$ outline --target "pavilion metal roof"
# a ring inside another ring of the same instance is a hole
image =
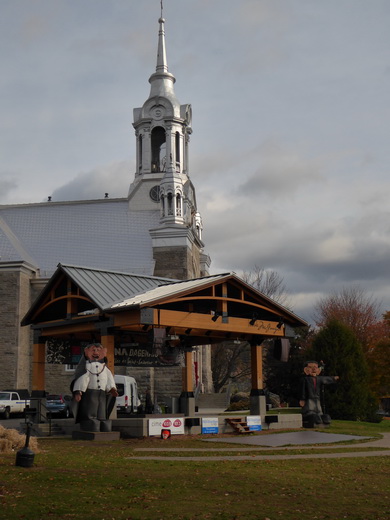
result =
[[[154,289],[160,285],[172,281],[167,278],[142,275],[125,273],[117,271],[105,271],[91,268],[76,266],[59,264],[58,268],[73,280],[84,293],[88,295],[101,310],[111,308],[114,302],[129,298],[129,296],[147,292]]]
[[[70,279],[93,303],[102,312],[117,312],[136,307],[150,307],[161,304],[170,299],[187,295],[219,283],[232,281],[244,287],[252,293],[254,299],[261,301],[273,312],[278,313],[290,318],[293,322],[305,325],[304,321],[288,309],[284,307],[246,283],[233,272],[218,274],[190,280],[174,280],[167,278],[126,273],[115,271],[107,271],[94,268],[70,265],[58,264],[57,270],[43,290],[23,320],[22,325],[33,323],[35,313],[42,301],[55,286],[61,273]]]
[[[162,301],[173,296],[195,291],[218,282],[220,283],[226,280],[235,280],[240,284],[246,286],[248,290],[264,301],[268,303],[271,309],[282,311],[284,315],[288,316],[294,321],[299,321],[303,325],[308,325],[305,321],[288,309],[246,283],[233,272],[224,273],[195,279],[180,281],[174,281],[170,280],[163,284],[156,287],[134,295],[121,301],[117,301],[105,309],[107,311],[117,311],[136,306],[144,307],[151,306],[158,304],[160,300]]]
[[[121,310],[127,307],[138,306],[145,306],[153,304],[160,300],[177,295],[181,294],[184,292],[193,291],[218,281],[221,281],[227,277],[233,276],[233,273],[222,273],[224,274],[213,275],[205,277],[182,281],[175,281],[171,280],[165,284],[135,295],[115,303],[105,310]]]
[[[93,302],[100,310],[108,309],[116,302],[133,295],[147,291],[172,280],[166,278],[143,275],[125,273],[117,271],[107,271],[94,268],[70,265],[66,265],[59,263],[57,269],[36,300],[22,321],[22,325],[26,325],[30,323],[37,307],[44,296],[49,293],[58,278],[58,274],[62,272],[74,282]]]

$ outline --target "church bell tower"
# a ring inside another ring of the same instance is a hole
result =
[[[196,203],[195,189],[189,177],[189,142],[192,131],[192,113],[191,104],[180,105],[174,90],[175,77],[168,70],[166,54],[164,20],[162,15],[159,20],[159,29],[156,71],[148,78],[151,86],[149,96],[141,108],[134,109],[134,125],[136,140],[136,168],[135,177],[129,191],[129,204],[131,209],[139,211],[152,210],[159,211],[159,226],[150,230],[155,264],[154,275],[180,279],[186,279],[207,275],[210,262],[209,257],[203,253],[203,243],[201,239],[202,221]]]

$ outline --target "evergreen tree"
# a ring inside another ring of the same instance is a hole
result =
[[[325,411],[334,419],[375,421],[377,405],[369,387],[368,371],[362,348],[351,329],[336,319],[330,319],[317,334],[313,341],[310,353],[311,358],[325,363],[324,375],[338,375],[340,379],[337,384],[326,388]]]
[[[307,358],[306,353],[310,347],[314,331],[309,327],[295,329],[295,338],[289,338],[290,342],[290,348],[289,357],[287,362],[280,361],[274,357],[274,340],[266,340],[263,344],[265,357],[263,367],[263,374],[267,389],[274,393],[278,394],[283,402],[287,402],[291,406],[298,407],[300,398],[301,388],[301,378],[303,374],[303,370],[304,362]]]

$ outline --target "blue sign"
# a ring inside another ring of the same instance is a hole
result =
[[[261,417],[259,416],[247,416],[246,419],[246,421],[250,431],[261,431],[262,429],[261,421]]]
[[[218,429],[218,417],[203,417],[202,420],[202,428],[201,433],[204,434],[218,434],[219,430]]]

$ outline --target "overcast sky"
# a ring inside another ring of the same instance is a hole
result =
[[[175,91],[180,102],[193,104],[193,131],[190,144],[190,175],[197,191],[198,206],[203,218],[206,249],[212,259],[211,273],[250,270],[256,265],[278,272],[290,290],[292,311],[311,321],[313,306],[321,297],[345,287],[358,286],[382,303],[382,311],[390,310],[390,29],[390,0],[164,0],[164,6],[168,67],[176,78]],[[0,0],[0,204],[39,202],[52,195],[53,200],[81,199],[126,196],[135,171],[135,142],[132,109],[143,105],[149,94],[149,76],[155,71],[160,0]]]

